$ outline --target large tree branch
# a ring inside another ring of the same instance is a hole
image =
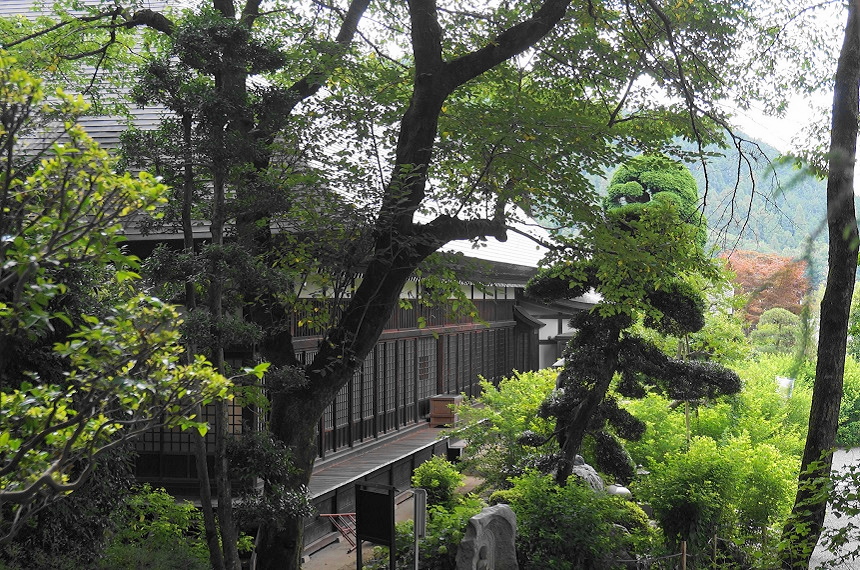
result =
[[[284,114],[288,115],[295,107],[299,103],[317,93],[325,80],[330,74],[330,70],[317,65],[309,73],[288,88],[289,101],[284,109]],[[352,0],[346,13],[343,17],[343,22],[335,41],[344,52],[355,36],[358,24],[369,4],[369,0]]]
[[[420,232],[427,236],[432,238],[431,242],[443,244],[455,240],[465,240],[492,236],[502,242],[507,241],[507,226],[503,217],[498,215],[491,219],[481,219],[463,220],[450,216],[442,215],[424,226],[418,226]],[[438,249],[439,245],[435,246],[432,251]]]
[[[571,0],[545,0],[532,17],[509,28],[488,42],[486,46],[449,62],[447,75],[450,91],[470,80],[479,76],[495,66],[527,50],[543,38],[559,23],[566,13]]]
[[[136,12],[124,25],[127,27],[145,26],[169,36],[175,31],[175,26],[174,22],[159,12],[149,9],[144,9]]]

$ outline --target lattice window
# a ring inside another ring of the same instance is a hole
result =
[[[442,392],[450,392],[450,387],[456,385],[459,372],[460,357],[458,353],[458,348],[460,341],[460,336],[454,334],[446,336],[444,344],[445,356],[445,376],[443,380],[444,383]]]
[[[374,393],[374,383],[375,379],[374,368],[374,358],[375,350],[368,355],[363,364],[363,380],[361,404],[363,418],[371,418],[373,415]]]
[[[335,420],[335,427],[341,427],[347,425],[349,421],[348,411],[349,383],[340,389],[335,399],[335,411],[336,415]]]
[[[432,338],[421,338],[418,342],[418,363],[419,399],[428,398],[436,393],[436,341]]]
[[[396,409],[397,402],[396,401],[396,358],[395,343],[389,342],[385,344],[385,368],[384,368],[386,403],[386,411],[392,411]]]
[[[333,420],[333,405],[329,404],[326,408],[323,415],[323,422],[324,430],[328,431],[329,430],[333,429],[334,425]]]
[[[415,339],[400,340],[400,348],[399,352],[402,362],[402,374],[403,398],[404,406],[410,406],[415,400]]]
[[[362,369],[360,366],[354,373],[349,385],[352,392],[353,412],[351,421],[356,422],[360,420],[362,416]]]

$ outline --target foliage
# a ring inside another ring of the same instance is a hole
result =
[[[732,437],[720,444],[708,437],[695,437],[687,450],[673,453],[667,456],[664,463],[653,465],[651,473],[636,486],[636,492],[651,505],[672,550],[684,539],[692,552],[704,551],[714,536],[754,544],[761,548],[766,544],[775,524],[782,521],[790,510],[796,476],[796,457],[787,457],[768,444],[751,445],[748,436]]]
[[[0,234],[3,240],[0,256],[0,331],[5,335],[40,335],[60,321],[69,324],[74,315],[50,312],[50,300],[66,292],[67,284],[54,280],[58,270],[91,261],[116,264],[115,280],[121,281],[134,277],[132,260],[119,249],[121,220],[138,211],[153,211],[163,200],[164,187],[148,174],[116,174],[113,168],[115,161],[88,136],[80,126],[74,124],[75,117],[88,109],[81,98],[67,95],[60,90],[50,94],[56,101],[49,102],[40,80],[18,68],[15,59],[0,51],[0,106],[4,119],[0,142],[3,149],[3,173],[0,179]],[[62,121],[63,127],[51,137],[53,144],[42,155],[26,150],[20,137],[48,118]]]
[[[178,502],[163,489],[154,489],[148,485],[144,485],[127,499],[125,506],[114,514],[116,530],[97,568],[102,569],[138,568],[167,569],[204,569],[209,567],[209,556],[204,537],[202,516],[190,501]]]
[[[247,527],[256,526],[264,523],[277,525],[288,517],[310,516],[313,512],[306,488],[289,486],[288,482],[295,478],[296,470],[292,460],[292,453],[280,442],[274,440],[268,431],[245,431],[238,437],[228,441],[227,454],[231,467],[231,477],[235,478],[240,489],[234,509],[238,523]],[[263,488],[258,488],[258,481],[263,483]]]
[[[735,294],[731,279],[732,274],[723,267],[715,267],[717,279],[709,279],[694,275],[687,277],[693,287],[700,289],[704,295],[705,308],[704,313],[704,325],[700,330],[679,336],[660,332],[651,328],[641,319],[634,323],[632,330],[635,335],[658,347],[666,354],[672,356],[685,355],[689,358],[711,361],[730,367],[735,362],[746,359],[751,352],[744,328],[744,321],[738,316],[745,302],[743,297]]]
[[[134,212],[152,210],[162,199],[163,186],[148,175],[115,174],[114,161],[71,120],[86,108],[81,101],[58,91],[50,103],[38,80],[16,67],[14,59],[0,53],[0,103],[5,127],[0,132],[3,172],[0,176],[0,234],[4,239],[0,252],[0,375],[3,379],[0,407],[0,497],[5,511],[0,522],[0,537],[8,541],[36,511],[78,488],[90,474],[97,456],[158,424],[203,430],[207,427],[193,416],[198,403],[225,396],[229,383],[201,358],[183,364],[178,332],[168,326],[179,320],[175,308],[122,287],[135,278],[134,260],[119,249],[121,221]],[[91,293],[102,307],[98,314],[73,314],[58,308],[55,303],[71,284],[60,279],[75,275],[64,269],[88,262],[115,265],[108,284]],[[65,329],[52,348],[63,373],[58,378],[41,378],[37,371],[8,367],[7,352],[23,340],[39,339],[56,330],[57,323]],[[54,145],[42,156],[21,149],[20,137],[46,117],[67,119]]]
[[[605,568],[615,567],[612,559],[619,558],[631,559],[637,554],[653,553],[658,546],[658,535],[649,524],[647,516],[635,505],[622,498],[595,492],[575,477],[564,486],[559,486],[549,477],[532,471],[513,479],[513,488],[494,493],[492,501],[509,503],[517,516],[517,556],[521,568],[532,570],[551,568],[562,570]],[[623,526],[628,532],[619,532],[615,525]]]
[[[811,397],[807,376],[798,377],[790,389],[777,383],[777,377],[784,377],[794,364],[792,358],[786,355],[760,355],[757,359],[735,364],[735,368],[743,381],[743,389],[736,395],[714,401],[703,402],[691,408],[688,433],[684,407],[661,395],[651,393],[642,399],[625,401],[624,407],[647,425],[645,432],[640,441],[629,441],[624,445],[636,462],[648,470],[665,461],[668,455],[681,452],[686,448],[687,438],[704,437],[720,442],[733,437],[749,437],[751,445],[768,444],[778,449],[783,456],[798,458],[802,452]]]
[[[735,250],[726,255],[729,269],[736,275],[735,280],[737,291],[747,296],[748,300],[745,310],[747,320],[754,325],[766,310],[774,308],[781,308],[798,315],[802,307],[803,299],[811,290],[805,261],[773,254],[765,254],[756,252]]]
[[[465,478],[452,463],[440,456],[435,456],[416,468],[412,477],[412,486],[425,489],[427,493],[427,506],[439,506],[451,507],[456,499],[455,490],[463,484]]]
[[[11,542],[0,549],[0,569],[4,562],[11,568],[50,570],[65,570],[71,568],[92,568],[103,555],[108,540],[116,528],[116,521],[113,515],[121,509],[132,485],[132,455],[127,448],[119,448],[101,455],[92,475],[80,489],[63,500],[49,505],[34,516],[20,531]]]
[[[645,209],[645,204],[652,201],[670,201],[677,205],[679,219],[683,222],[699,228],[697,240],[699,247],[705,248],[706,234],[702,213],[697,209],[698,195],[697,184],[689,169],[682,164],[661,155],[643,155],[631,159],[619,167],[611,178],[604,201],[604,209],[613,211],[619,215],[627,218],[636,216]]]
[[[743,551],[721,551],[720,557],[745,556],[742,567],[769,568],[774,566],[774,533],[790,509],[799,459],[802,455],[811,399],[808,368],[790,385],[776,381],[796,365],[790,355],[760,355],[757,359],[735,364],[745,388],[736,395],[716,401],[700,403],[689,412],[689,425],[683,409],[664,397],[654,394],[624,404],[648,426],[642,439],[626,445],[632,456],[649,473],[632,485],[634,492],[653,506],[657,517],[671,541],[687,539],[692,549],[701,549],[715,535],[740,545]]]
[[[480,512],[485,505],[479,498],[472,496],[462,497],[449,508],[438,504],[428,509],[426,536],[419,540],[419,568],[426,570],[448,570],[455,568],[457,549],[465,534],[469,519]],[[395,551],[396,555],[396,569],[401,570],[414,569],[414,521],[404,521],[396,525]],[[384,570],[390,567],[388,548],[375,548],[373,558],[363,566],[363,570]]]
[[[546,449],[538,453],[534,447],[535,439],[544,443],[554,432],[554,420],[540,417],[537,413],[543,401],[554,388],[558,371],[554,369],[545,369],[526,373],[515,372],[513,376],[501,380],[496,386],[482,378],[480,395],[466,402],[458,410],[460,420],[450,435],[467,441],[462,468],[474,473],[494,489],[507,487],[509,477],[520,474],[539,459]]]
[[[851,310],[849,316],[849,323],[847,345],[847,353],[857,360],[860,360],[860,288],[852,294]]]
[[[798,344],[801,331],[801,318],[793,313],[780,307],[774,307],[763,312],[760,317],[755,327],[750,333],[750,341],[755,345],[757,350],[763,352],[773,352],[792,353]]]

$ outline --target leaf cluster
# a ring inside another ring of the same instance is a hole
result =
[[[277,526],[290,517],[302,517],[311,515],[313,511],[306,487],[292,484],[298,472],[293,463],[291,452],[280,442],[274,440],[268,431],[244,431],[240,437],[228,440],[227,456],[231,466],[231,473],[239,483],[240,490],[234,510],[237,520],[243,525],[254,526],[265,523]]]
[[[487,380],[481,379],[481,394],[457,410],[461,420],[451,435],[465,440],[467,444],[463,460],[464,468],[476,473],[491,487],[502,488],[508,486],[510,477],[521,474],[529,465],[533,465],[544,454],[553,454],[557,448],[557,443],[552,437],[555,430],[554,419],[539,416],[538,411],[544,399],[554,389],[557,372],[551,368],[534,372],[515,373],[510,377],[502,379],[497,386]]]

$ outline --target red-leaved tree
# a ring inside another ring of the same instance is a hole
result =
[[[727,259],[729,268],[737,275],[734,280],[736,293],[747,295],[749,299],[745,307],[745,319],[754,326],[764,311],[776,307],[783,308],[795,314],[799,314],[802,308],[803,299],[810,290],[810,283],[806,275],[807,266],[806,261],[773,254],[737,250],[729,253],[724,253],[719,256]]]

